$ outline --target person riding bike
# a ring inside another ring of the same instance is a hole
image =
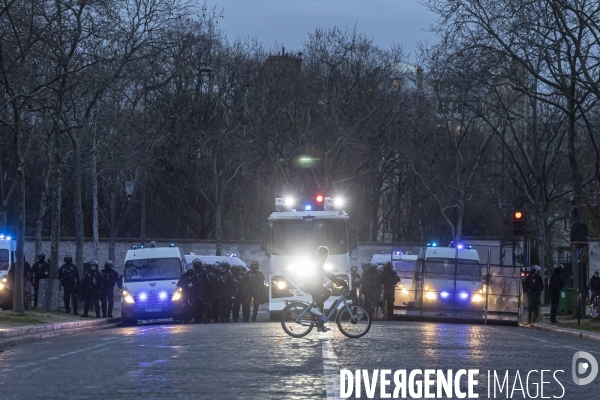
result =
[[[345,285],[345,282],[340,282],[336,275],[326,270],[325,265],[329,255],[329,249],[324,246],[320,246],[317,253],[313,257],[312,261],[315,263],[313,274],[306,280],[305,285],[306,290],[311,296],[313,301],[311,309],[311,313],[318,317],[317,320],[317,327],[318,331],[323,332],[327,330],[324,326],[322,319],[324,307],[324,303],[331,295],[331,291],[323,285],[324,277],[326,277],[339,286]]]

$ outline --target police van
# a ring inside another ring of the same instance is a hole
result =
[[[16,261],[16,241],[9,236],[0,235],[0,308],[5,309],[12,309],[13,305],[13,291],[10,285],[11,283],[8,279],[8,273],[11,267],[13,268]]]
[[[181,311],[181,292],[177,287],[177,282],[187,267],[186,258],[180,248],[171,245],[168,247],[134,248],[127,251],[124,264],[122,281],[121,314],[122,322],[124,326],[136,324],[138,320],[149,319],[178,318]]]

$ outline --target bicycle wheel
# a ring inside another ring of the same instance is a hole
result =
[[[307,307],[307,304],[297,302],[295,303],[291,303],[286,306],[282,312],[281,323],[283,330],[290,336],[298,338],[303,337],[310,333],[313,328],[316,324],[316,320],[313,314],[309,312],[302,316],[301,320],[297,322],[298,315],[302,313]]]
[[[336,322],[341,333],[350,338],[359,338],[366,334],[370,329],[372,321],[371,317],[367,310],[361,306],[357,305],[350,305],[350,310],[352,311],[352,315],[348,314],[348,309],[344,307],[338,311]]]

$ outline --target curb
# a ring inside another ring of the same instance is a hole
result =
[[[582,339],[592,340],[596,341],[600,341],[600,334],[587,331],[568,328],[563,328],[551,326],[547,326],[546,324],[534,323],[528,328],[550,332]]]
[[[74,334],[115,327],[121,323],[121,318],[113,318],[111,319],[104,319],[96,321],[78,321],[25,327],[10,329],[4,331],[0,331],[0,349],[6,347],[18,344],[28,343],[50,338]]]

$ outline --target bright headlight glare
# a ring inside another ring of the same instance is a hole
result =
[[[426,298],[430,300],[435,300],[437,296],[436,297],[436,293],[432,292],[427,292],[426,294]]]
[[[284,200],[285,206],[288,207],[292,207],[294,204],[294,199],[290,197],[286,197]]]
[[[178,288],[178,290],[174,292],[173,296],[172,294],[172,301],[177,301],[181,299],[182,295],[182,290],[181,288]]]
[[[335,199],[334,197],[334,206],[337,207],[342,207],[344,204],[344,199],[340,197],[336,197]]]
[[[325,269],[329,271],[331,271],[333,269],[333,265],[330,263],[326,263],[324,266]]]
[[[4,284],[2,283],[0,283],[0,289],[1,291],[4,287]]]
[[[8,281],[9,280],[5,277],[3,278],[2,278],[1,282],[3,283],[7,283]]]
[[[285,290],[287,287],[287,283],[284,281],[278,281],[277,280],[276,285],[279,290]]]
[[[135,302],[133,298],[127,291],[123,291],[123,293],[122,293],[124,301],[127,303],[133,304]]]
[[[478,294],[476,294],[472,296],[472,302],[480,302],[484,300],[484,297]]]
[[[408,294],[409,293],[407,289],[403,288],[402,291],[403,294]]]

